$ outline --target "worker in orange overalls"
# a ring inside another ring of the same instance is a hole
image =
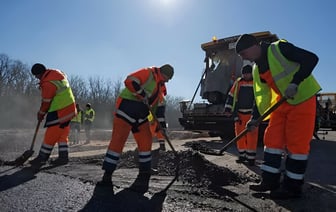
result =
[[[153,142],[159,142],[159,148],[162,152],[166,150],[165,145],[165,137],[163,134],[162,130],[166,130],[167,126],[166,127],[165,114],[166,103],[165,98],[167,92],[165,84],[161,84],[161,92],[159,98],[158,104],[154,107],[152,108],[152,112],[154,112],[155,116],[150,112],[148,119],[150,124],[150,128],[153,139],[152,138]],[[160,124],[160,126],[157,125]]]
[[[41,122],[46,115],[45,127],[47,127],[45,133],[43,142],[38,155],[35,159],[31,160],[30,163],[34,168],[39,168],[47,162],[55,144],[58,143],[58,159],[51,161],[52,164],[59,165],[68,163],[68,137],[70,130],[69,124],[71,120],[76,114],[76,109],[75,100],[70,86],[65,74],[59,70],[53,69],[47,69],[43,64],[37,63],[32,66],[31,72],[40,81],[39,85],[41,90],[42,100],[37,116],[38,121]]]
[[[154,107],[158,103],[162,87],[161,84],[167,82],[173,77],[174,71],[173,67],[168,64],[159,67],[152,67],[144,68],[130,74],[124,82],[125,87],[120,93],[116,103],[116,110],[114,114],[112,137],[103,163],[102,169],[105,170],[102,181],[98,182],[97,186],[107,186],[113,188],[112,179],[112,175],[115,170],[124,146],[130,132],[132,132],[138,146],[139,166],[139,173],[136,179],[129,189],[131,189],[137,192],[144,193],[147,191],[151,173],[151,159],[152,137],[148,120],[147,118],[149,114],[150,107]]]
[[[234,83],[228,95],[225,106],[225,114],[228,116],[234,115],[233,116],[235,123],[235,134],[238,135],[244,130],[247,123],[250,120],[254,103],[253,83],[252,72],[252,66],[247,65],[242,68],[242,77],[238,78]],[[253,131],[247,133],[247,134],[237,141],[237,146],[239,157],[236,161],[238,163],[248,162],[248,165],[253,166],[255,162],[257,148],[258,136],[258,129]]]
[[[238,40],[236,44],[236,51],[243,59],[256,62],[253,69],[254,92],[255,96],[256,106],[253,111],[253,115],[247,126],[248,130],[253,131],[256,125],[256,119],[268,108],[282,97],[286,97],[287,101],[282,104],[270,116],[269,124],[265,131],[264,138],[264,162],[261,167],[262,173],[262,180],[260,184],[250,185],[250,189],[258,192],[271,191],[270,197],[274,199],[285,199],[302,197],[302,187],[304,183],[304,175],[306,170],[310,148],[310,144],[314,131],[316,107],[316,94],[322,89],[311,73],[318,62],[318,57],[313,53],[298,47],[284,40],[279,40],[275,42],[271,43],[264,42],[258,43],[255,36],[247,34],[243,34]],[[286,154],[285,170],[284,177],[281,178],[281,168],[283,154]]]

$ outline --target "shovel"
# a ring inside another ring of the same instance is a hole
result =
[[[34,154],[34,150],[33,150],[36,138],[40,125],[41,121],[38,121],[35,131],[30,148],[30,149],[25,151],[21,156],[17,158],[13,161],[5,161],[4,164],[7,165],[21,166],[22,165]]]
[[[223,152],[229,148],[229,147],[240,139],[248,133],[248,129],[246,128],[241,132],[234,138],[230,141],[223,147],[219,150],[209,149],[203,149],[199,151],[202,153],[212,155],[223,155]],[[282,97],[278,102],[271,107],[262,115],[256,120],[256,125],[258,125],[269,115],[278,108],[281,104],[287,100],[287,98],[286,97]]]
[[[168,184],[164,190],[165,191],[167,191],[173,183],[177,180],[178,180],[179,171],[180,163],[179,156],[177,152],[171,142],[166,132],[161,125],[158,120],[155,114],[152,109],[148,104],[147,106],[149,110],[152,114],[154,121],[156,122],[159,129],[163,135],[168,144],[172,150],[173,154],[175,155],[176,165],[175,176],[173,180]]]

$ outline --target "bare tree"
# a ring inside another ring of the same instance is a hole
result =
[[[10,60],[8,56],[4,54],[0,54],[0,96],[4,95],[5,91],[4,90],[6,86],[6,81],[5,83],[6,76],[9,71],[9,68]]]
[[[89,80],[89,99],[91,99],[94,104],[106,103],[111,102],[110,100],[113,95],[113,91],[111,87],[111,85],[113,85],[112,81],[109,79],[104,79],[103,77],[99,77],[95,76],[97,77],[90,77]]]
[[[82,102],[88,98],[88,93],[87,84],[83,78],[77,75],[72,75],[68,77],[69,83],[71,87],[76,100],[76,101],[81,102]]]
[[[25,92],[30,82],[26,79],[29,79],[29,75],[30,75],[27,65],[24,64],[20,61],[16,60],[11,63],[9,71],[6,78],[7,88],[6,94],[18,95],[22,95],[26,93]]]
[[[119,95],[119,94],[121,91],[123,84],[121,80],[122,79],[119,79],[113,83],[112,92],[112,102],[110,103],[115,104],[116,101]]]
[[[6,121],[0,123],[0,128],[17,127],[23,127],[32,126],[31,122],[36,119],[36,115],[40,102],[40,94],[38,81],[30,72],[30,67],[17,60],[13,60],[4,54],[0,54],[0,119]],[[92,104],[96,112],[96,119],[94,126],[98,128],[110,128],[112,124],[113,114],[115,108],[115,104],[119,94],[124,86],[122,81],[119,79],[115,81],[101,77],[90,77],[87,81],[80,76],[73,75],[68,78],[77,102],[81,104],[89,102]],[[170,127],[176,127],[179,126],[177,119],[180,115],[179,108],[179,102],[183,99],[179,97],[173,97],[168,95],[166,98],[167,104],[166,117]]]

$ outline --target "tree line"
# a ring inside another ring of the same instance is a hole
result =
[[[41,99],[39,88],[38,81],[30,72],[31,67],[19,60],[10,59],[6,54],[0,54],[0,129],[23,128],[29,128],[33,126],[32,122],[37,121],[36,114],[39,108]],[[117,97],[124,85],[121,79],[115,81],[99,76],[92,76],[87,79],[77,75],[68,75],[68,79],[77,102],[84,110],[86,103],[90,103],[96,112],[96,118],[94,124],[94,128],[110,129],[112,125],[113,114]],[[166,115],[169,126],[175,128],[180,127],[178,120],[180,116],[179,103],[182,99],[181,97],[174,97],[168,94],[166,97],[167,104]]]

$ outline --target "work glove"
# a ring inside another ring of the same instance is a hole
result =
[[[259,123],[258,125],[257,120],[253,119],[251,119],[247,122],[246,127],[249,132],[250,132],[254,130],[258,127]]]
[[[136,94],[136,97],[144,103],[144,104],[149,105],[149,101],[147,96],[144,90],[141,90],[143,91],[139,94]]]
[[[290,83],[285,91],[285,97],[289,99],[293,99],[296,94],[297,94],[298,89],[298,85],[297,85],[294,83]]]
[[[159,123],[161,127],[161,128],[166,129],[167,128],[166,123],[165,121],[163,121],[159,122]]]
[[[44,119],[45,113],[39,111],[37,114],[37,120],[40,122]]]

